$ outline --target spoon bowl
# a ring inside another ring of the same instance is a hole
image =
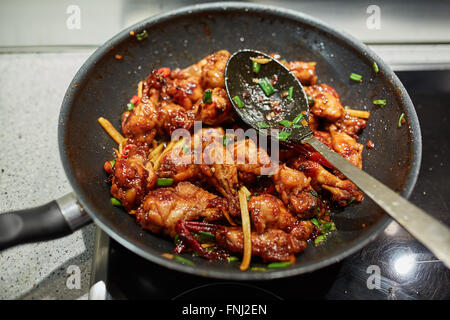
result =
[[[272,135],[277,135],[279,131],[289,132],[286,142],[300,141],[313,133],[308,126],[302,125],[300,120],[308,118],[309,110],[307,97],[299,80],[279,61],[264,53],[253,50],[240,50],[231,55],[225,69],[225,84],[228,95],[233,104],[235,110],[246,124],[265,134]],[[304,114],[295,126],[283,127],[279,122],[284,120],[293,122],[300,114]],[[270,83],[274,90],[269,96],[265,93],[260,83],[265,81]],[[255,60],[267,61],[254,68]]]

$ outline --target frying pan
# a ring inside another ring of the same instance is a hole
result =
[[[370,110],[371,117],[358,142],[365,144],[369,140],[374,142],[376,148],[363,150],[364,170],[407,198],[410,194],[418,175],[421,156],[421,138],[418,120],[412,103],[402,84],[389,67],[370,49],[354,38],[304,14],[268,6],[245,3],[211,3],[188,7],[149,18],[121,32],[103,45],[81,67],[67,90],[60,113],[58,134],[61,159],[74,193],[38,208],[0,215],[0,249],[25,242],[49,239],[69,233],[89,221],[89,217],[111,237],[130,250],[155,263],[183,272],[217,278],[241,280],[259,280],[285,277],[312,271],[334,263],[357,251],[378,235],[392,220],[369,199],[333,213],[337,231],[330,234],[327,242],[317,247],[310,245],[291,267],[267,272],[241,272],[236,264],[224,262],[213,262],[200,258],[192,258],[195,267],[164,258],[160,254],[171,252],[175,246],[169,239],[143,230],[124,210],[112,206],[103,163],[111,159],[115,143],[96,122],[100,115],[110,120],[116,128],[120,128],[120,116],[139,82],[155,67],[185,67],[218,50],[225,49],[231,52],[246,48],[250,48],[269,53],[276,52],[288,60],[317,61],[317,75],[321,82],[329,84],[337,90],[344,105]],[[139,41],[128,34],[132,29],[136,34],[146,30],[149,38]],[[348,78],[352,72],[362,75],[363,81],[357,84]],[[387,107],[381,108],[373,105],[373,99],[387,99]],[[407,123],[401,128],[396,128],[400,113],[404,113]],[[374,74],[372,67],[374,61],[379,65],[380,73]],[[123,60],[114,59],[116,54],[123,55]]]

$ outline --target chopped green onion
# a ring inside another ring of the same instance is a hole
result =
[[[379,69],[377,64],[374,60],[373,65],[373,69],[375,73],[378,73],[379,71]]]
[[[111,197],[111,199],[110,199],[112,204],[115,206],[122,206],[122,204],[118,199]]]
[[[320,228],[320,221],[316,218],[312,218],[311,221],[317,228]]]
[[[227,257],[227,261],[230,262],[239,261],[239,258],[234,256],[229,256],[231,257]]]
[[[284,261],[286,262],[274,262],[267,265],[267,268],[282,268],[290,266],[292,263],[288,261]]]
[[[289,87],[288,94],[288,99],[291,101],[293,98],[293,91],[294,87]]]
[[[297,115],[292,122],[293,122],[294,125],[299,123],[304,117],[304,115],[305,114],[301,113]]]
[[[290,121],[283,119],[285,120],[283,120],[279,122],[282,126],[286,127],[290,127],[293,123]]]
[[[362,76],[358,74],[354,73],[351,73],[350,75],[350,79],[357,82],[361,82],[362,80]]]
[[[315,100],[312,96],[308,95],[307,96],[307,101],[309,106],[312,106],[314,104]]]
[[[291,134],[291,132],[282,131],[278,134],[277,138],[281,141],[285,141]]]
[[[398,125],[399,129],[402,125],[402,121],[404,118],[405,114],[403,113],[402,113],[399,118],[398,123]]]
[[[148,34],[146,30],[144,30],[144,31],[138,34],[136,34],[137,41],[138,40],[140,41],[148,37]]]
[[[380,99],[376,100],[373,100],[373,104],[378,105],[383,108],[386,104],[387,101],[384,99]]]
[[[259,85],[266,95],[267,96],[269,96],[275,92],[275,90],[270,81],[266,78],[261,79],[258,84],[260,84]]]
[[[173,260],[175,260],[184,264],[190,265],[191,266],[195,266],[195,264],[190,260],[185,258],[178,255],[174,255]]]
[[[267,129],[271,127],[267,124],[263,122],[259,122],[258,121],[257,126],[262,129]]]
[[[316,245],[320,244],[320,243],[325,241],[327,239],[326,235],[319,235],[318,237],[314,239],[314,244]]]
[[[316,208],[316,212],[318,215],[321,211],[321,208],[322,207],[318,206]]]
[[[354,202],[356,198],[354,197],[353,196],[347,204],[348,205]]]
[[[174,238],[174,242],[176,246],[179,242],[180,240],[180,235],[178,234],[176,234]]]
[[[253,267],[249,269],[252,271],[266,271],[266,268],[260,267]]]
[[[252,69],[254,73],[259,73],[261,65],[259,65],[261,64],[254,61],[252,61]]]
[[[236,103],[239,108],[241,108],[245,106],[244,102],[238,97],[240,96],[235,96],[233,99],[235,103]]]
[[[116,159],[112,159],[114,160],[110,161],[111,167],[115,167],[114,166],[116,162]]]
[[[157,181],[157,186],[161,187],[170,186],[173,184],[173,178],[158,178]]]
[[[234,139],[231,137],[227,137],[229,136],[224,135],[222,141],[223,146],[227,147],[226,146]]]
[[[130,111],[134,109],[135,105],[132,103],[128,103],[127,105],[127,109]]]
[[[314,190],[310,190],[310,194],[314,196],[315,197],[319,197],[318,193]]]
[[[210,90],[208,90],[204,92],[203,101],[203,102],[208,104],[212,103],[212,91]]]
[[[215,239],[215,235],[211,233],[207,232],[199,231],[199,233],[198,231],[199,235],[213,239]]]
[[[336,230],[336,226],[335,226],[334,222],[326,222],[321,225],[321,231],[324,235],[325,234],[329,232]]]

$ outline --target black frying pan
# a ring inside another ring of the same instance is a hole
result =
[[[317,247],[310,245],[291,267],[268,272],[241,272],[237,265],[224,262],[211,262],[201,258],[192,258],[197,266],[193,267],[161,257],[162,253],[171,252],[174,246],[171,240],[143,230],[124,210],[112,206],[103,163],[112,157],[112,149],[116,145],[97,123],[97,118],[102,116],[112,121],[116,128],[120,128],[120,116],[139,82],[155,67],[185,67],[218,50],[223,49],[233,52],[247,47],[269,53],[276,52],[288,60],[298,59],[317,62],[317,73],[320,80],[333,86],[341,96],[343,104],[358,108],[366,107],[371,113],[371,118],[359,141],[364,144],[370,139],[376,144],[374,149],[364,151],[364,170],[406,197],[411,193],[418,174],[421,156],[421,139],[419,125],[413,105],[403,86],[388,66],[367,47],[355,39],[301,13],[248,3],[214,3],[185,8],[147,19],[120,33],[100,47],[79,70],[66,93],[62,106],[59,122],[59,144],[62,162],[79,203],[99,227],[125,247],[145,258],[172,269],[194,274],[219,278],[249,280],[278,278],[313,271],[338,261],[360,249],[386,227],[391,219],[369,199],[336,213],[334,217],[338,231],[332,233],[326,243]],[[37,209],[0,215],[0,248],[23,242],[49,238],[69,233],[70,229],[59,211],[69,211],[76,216],[73,206],[66,199]],[[141,42],[128,34],[131,29],[138,33],[146,29],[149,37]],[[374,107],[372,100],[382,98],[388,101],[386,108]],[[363,75],[363,83],[356,83],[348,78],[351,72]],[[405,113],[407,122],[402,128],[396,128],[400,113]],[[375,76],[372,67],[374,60],[382,71]],[[115,59],[116,54],[124,55],[122,60]],[[83,224],[82,218],[75,227],[71,224],[72,229]]]

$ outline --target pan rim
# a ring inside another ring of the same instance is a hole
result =
[[[342,41],[361,54],[375,61],[385,73],[386,77],[391,79],[394,86],[401,91],[399,97],[409,119],[409,126],[412,138],[412,146],[411,167],[401,193],[406,199],[410,196],[418,177],[420,167],[422,151],[421,134],[418,118],[411,100],[403,85],[388,65],[375,53],[363,43],[345,32],[329,26],[320,20],[300,12],[268,5],[237,2],[216,2],[189,6],[150,17],[135,24],[123,30],[107,41],[94,52],[79,69],[68,88],[63,100],[59,118],[58,133],[58,143],[61,160],[67,177],[80,203],[96,224],[112,238],[131,251],[148,260],[170,269],[199,276],[230,280],[267,280],[293,276],[311,272],[325,267],[340,261],[361,249],[376,238],[380,232],[386,228],[389,223],[393,221],[387,214],[376,223],[369,233],[347,245],[331,257],[299,267],[295,267],[269,272],[228,272],[200,266],[191,267],[165,258],[158,254],[152,253],[126,239],[114,230],[104,221],[98,218],[88,198],[84,196],[81,188],[71,167],[65,144],[66,130],[66,120],[70,113],[73,100],[81,86],[77,86],[84,81],[92,67],[108,50],[128,37],[131,30],[138,30],[169,20],[175,16],[186,15],[211,11],[229,11],[233,10],[257,13],[262,12],[271,13],[281,18],[286,18],[301,22],[316,28]]]

